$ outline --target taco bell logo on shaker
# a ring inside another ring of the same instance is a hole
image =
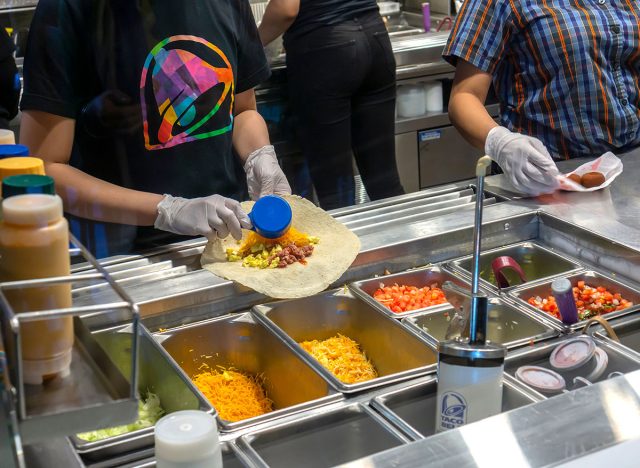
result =
[[[444,393],[442,397],[440,412],[440,424],[443,429],[453,429],[463,425],[466,423],[467,411],[467,405],[466,401],[462,395],[458,393],[449,391]]]

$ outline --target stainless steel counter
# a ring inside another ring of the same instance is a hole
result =
[[[583,458],[576,466],[603,466],[586,464],[587,457],[595,452],[627,442],[634,442],[635,455],[637,456],[640,437],[640,370],[631,374],[588,387],[506,413],[457,430],[443,433],[430,438],[374,455],[342,466],[351,468],[360,467],[458,467],[538,467],[555,466],[568,461]],[[637,466],[637,458],[633,458],[632,451],[622,459],[609,458],[607,462],[612,466]]]
[[[545,466],[555,464],[640,437],[640,373],[636,372],[496,417],[462,429],[398,447],[359,462],[352,466],[424,466],[428,462],[437,466],[455,463],[461,466],[497,466],[509,460],[510,466]],[[560,193],[535,199],[520,199],[511,190],[504,176],[487,178],[484,249],[496,247],[525,239],[537,238],[581,258],[585,264],[620,272],[630,280],[640,283],[640,220],[640,199],[633,190],[640,173],[640,149],[622,156],[626,169],[610,188],[594,193]],[[372,277],[386,270],[396,272],[469,254],[471,249],[472,207],[475,195],[468,181],[403,196],[334,211],[333,215],[354,230],[362,240],[362,250],[352,266],[335,285]],[[240,310],[269,299],[199,269],[199,257],[205,242],[197,240],[166,247],[147,255],[106,259],[104,263],[130,295],[140,304],[145,323],[152,331]],[[62,438],[47,445],[26,447],[25,453],[35,466],[46,466],[47,453],[68,454],[68,442]],[[102,283],[75,290],[77,303],[104,302],[105,289]],[[377,395],[368,393],[337,404],[336,411],[343,411],[342,405],[364,404]],[[232,436],[241,437],[255,431],[270,431],[273,425],[265,423]],[[579,165],[580,160],[560,164],[565,169]],[[278,423],[287,425],[295,420],[293,416]],[[613,239],[615,243],[605,242],[598,234]],[[75,272],[86,271],[86,266],[75,266]],[[319,408],[314,413],[321,414],[328,409]],[[379,391],[390,392],[394,388],[387,387]]]

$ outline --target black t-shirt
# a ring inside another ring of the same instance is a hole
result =
[[[310,32],[319,27],[330,25],[335,25],[354,18],[369,12],[378,10],[377,0],[300,0],[299,12],[297,18],[284,35],[285,44],[295,38]]]
[[[0,128],[9,128],[9,121],[17,114],[20,89],[20,83],[17,69],[13,55],[15,47],[9,35],[0,26]]]
[[[101,179],[133,189],[190,198],[215,194],[240,198],[244,190],[243,172],[232,150],[233,95],[252,88],[270,75],[248,0],[40,0],[31,26],[24,71],[25,89],[21,105],[23,110],[37,110],[76,119],[76,132],[71,165]],[[104,256],[167,242],[166,234],[152,229],[92,222],[70,217],[75,231],[97,255]],[[83,123],[85,106],[106,91],[115,91],[130,97],[133,117],[131,129],[124,133],[106,129],[97,132]],[[109,248],[103,247],[105,237]]]

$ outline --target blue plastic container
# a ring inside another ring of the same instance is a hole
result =
[[[253,230],[263,237],[271,239],[279,238],[285,234],[291,225],[292,217],[292,211],[288,202],[280,196],[274,195],[268,195],[257,200],[249,216],[253,225]]]

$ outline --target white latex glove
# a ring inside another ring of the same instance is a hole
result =
[[[265,195],[274,194],[280,195],[291,194],[291,189],[285,175],[279,165],[277,159],[274,147],[269,144],[251,153],[248,157],[244,165],[244,169],[247,175],[248,192],[252,200],[256,200]]]
[[[218,195],[200,198],[190,199],[165,195],[163,199],[157,206],[158,215],[154,224],[155,228],[181,235],[204,236],[209,239],[224,238],[230,234],[238,241],[242,236],[241,228],[250,229],[252,225],[250,220],[238,201]]]
[[[494,127],[489,133],[485,143],[485,152],[496,161],[515,188],[522,193],[534,196],[555,191],[559,185],[556,176],[560,174],[558,169],[544,144],[538,139],[509,131],[506,127]]]

